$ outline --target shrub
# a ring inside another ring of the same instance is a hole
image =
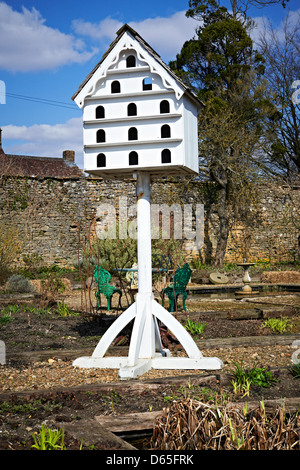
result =
[[[92,242],[88,250],[83,253],[83,258],[90,260],[96,261],[96,265],[100,265],[109,271],[116,268],[130,268],[135,263],[137,263],[137,239],[129,237],[125,239],[107,237],[102,239],[97,239]],[[182,241],[173,238],[167,239],[161,238],[161,232],[160,237],[152,239],[152,255],[159,255],[170,256],[175,266],[185,263],[185,255],[182,249]],[[118,232],[118,225],[117,227],[117,234]],[[101,260],[102,264],[99,261]]]
[[[53,274],[45,274],[44,273],[42,281],[41,279],[41,285],[42,303],[50,301],[56,298],[57,295],[62,293],[64,292],[66,287],[65,286],[64,282],[57,276]]]
[[[23,262],[25,267],[19,270],[24,275],[28,278],[34,279],[35,278],[37,273],[41,270],[44,265],[44,261],[42,256],[40,254],[36,253],[32,253],[30,254],[23,254],[22,256]]]
[[[17,292],[22,293],[29,293],[34,291],[34,289],[29,280],[21,275],[14,275],[10,276],[7,282],[7,287],[9,291]]]

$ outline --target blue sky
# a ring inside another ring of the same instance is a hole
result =
[[[6,153],[54,157],[61,156],[64,149],[73,149],[76,153],[76,163],[83,168],[82,153],[82,113],[71,99],[80,84],[97,63],[116,36],[117,30],[125,23],[130,24],[161,56],[165,62],[174,59],[185,41],[192,37],[198,23],[194,20],[185,18],[185,13],[188,7],[188,0],[154,0],[144,2],[117,0],[104,1],[100,0],[22,0],[0,1],[0,126],[3,130],[2,137],[2,145]],[[261,9],[251,9],[250,14],[257,22],[259,31],[264,21],[272,20],[280,35],[281,23],[288,12],[280,6]],[[300,13],[300,0],[290,0],[289,5],[290,14]],[[3,82],[5,86],[5,105],[3,101]]]

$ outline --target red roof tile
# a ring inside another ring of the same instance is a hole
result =
[[[83,172],[75,163],[66,161],[62,158],[38,157],[33,156],[15,155],[5,154],[0,147],[0,175],[11,176],[37,177],[38,178],[48,177],[65,179],[83,177]]]

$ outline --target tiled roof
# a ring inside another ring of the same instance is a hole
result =
[[[0,147],[0,175],[11,176],[38,177],[37,178],[49,177],[65,179],[83,177],[83,172],[75,163],[66,161],[62,158],[39,157],[31,156],[17,155],[5,154]]]

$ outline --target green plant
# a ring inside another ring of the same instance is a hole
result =
[[[51,313],[51,310],[48,306],[48,308],[29,306],[24,306],[23,309],[26,314],[27,311],[27,313],[39,315],[47,315]]]
[[[223,404],[229,401],[231,397],[229,393],[229,392],[223,390],[217,391],[212,389],[208,387],[201,387],[200,390],[200,397],[201,401],[206,401],[211,402],[216,404],[214,405]]]
[[[61,410],[62,408],[61,404],[53,402],[48,402],[42,399],[38,399],[36,400],[32,399],[29,401],[22,397],[14,402],[9,402],[3,401],[0,405],[0,412],[4,413],[15,414],[20,414],[24,413],[31,414],[37,411],[41,410],[45,410],[53,412],[53,410]]]
[[[287,317],[282,317],[280,318],[270,318],[265,321],[262,325],[261,328],[269,327],[271,330],[279,333],[283,333],[291,329],[292,325],[290,321]]]
[[[250,378],[253,384],[255,384],[261,387],[263,387],[267,388],[271,386],[276,382],[277,382],[277,378],[275,376],[267,367],[257,368],[258,367],[253,367],[253,368],[250,372]]]
[[[174,390],[174,394],[171,394],[165,397],[164,401],[173,401],[184,398],[184,399],[188,398],[200,400],[202,402],[208,402],[217,404],[218,403],[224,403],[230,399],[230,394],[223,390],[219,391],[214,390],[208,387],[201,387],[197,385],[192,384],[189,377],[187,385],[183,385]]]
[[[13,319],[12,315],[17,314],[20,308],[19,305],[15,304],[16,305],[9,305],[5,307],[2,307],[0,311],[0,324],[4,324],[9,323],[14,320]]]
[[[237,380],[232,380],[232,384],[234,393],[237,394],[244,394],[241,396],[249,396],[250,393],[251,379],[246,377],[241,378],[243,379]]]
[[[20,308],[21,307],[17,304],[11,304],[4,307],[2,307],[1,312],[6,312],[6,313],[11,315],[12,314],[17,314],[19,312]]]
[[[23,309],[25,313],[28,312],[26,313],[30,313],[32,314],[37,313],[37,309],[33,306],[28,305],[26,306],[27,305],[23,306]]]
[[[241,363],[233,362],[235,369],[230,371],[232,374],[235,380],[232,381],[232,384],[236,393],[241,392],[248,396],[251,385],[255,385],[267,388],[272,386],[277,380],[275,374],[266,367],[258,367],[255,365],[249,369],[245,369],[242,360]]]
[[[165,397],[164,395],[163,401],[167,403],[168,403],[178,400],[178,396],[176,395],[166,395]]]
[[[9,322],[13,321],[13,319],[10,314],[9,314],[5,311],[1,310],[0,315],[0,324],[4,324],[11,323]]]
[[[234,263],[224,263],[224,267],[223,270],[226,271],[235,271],[237,269],[237,265]]]
[[[64,317],[65,317],[69,316],[70,312],[66,304],[62,301],[57,303],[57,309],[59,316]]]
[[[38,437],[33,433],[32,436],[34,440],[34,444],[32,445],[32,449],[41,450],[67,450],[64,442],[65,435],[64,434],[64,429],[58,430],[59,429],[53,430],[43,425],[42,424]]]
[[[80,315],[80,313],[70,311],[66,304],[62,301],[57,303],[57,311],[59,315],[59,316],[63,317],[74,316]]]
[[[13,321],[13,318],[9,315],[5,314],[7,315],[0,316],[0,324],[5,324],[9,323]]]
[[[191,333],[192,334],[199,335],[203,334],[204,331],[206,327],[207,323],[203,323],[200,321],[196,323],[188,318],[187,322],[185,325],[185,329]]]
[[[289,368],[290,373],[292,374],[294,378],[300,378],[300,363],[296,364],[294,364],[291,366]]]
[[[243,436],[239,437],[240,431],[236,429],[232,423],[232,421],[229,417],[228,421],[229,423],[230,433],[231,439],[233,444],[236,446],[237,450],[239,450],[243,448],[245,443],[244,441],[244,437]]]
[[[43,274],[47,276],[51,274],[55,274],[55,273],[61,276],[63,275],[63,271],[64,271],[60,266],[56,264],[53,264],[49,266],[43,266],[39,269],[39,273]]]
[[[38,308],[37,308],[35,313],[41,315],[49,315],[51,313],[51,309],[49,308],[44,308],[40,307]]]
[[[197,259],[192,259],[190,264],[192,269],[196,270],[209,269],[210,266],[202,263],[201,260]]]

